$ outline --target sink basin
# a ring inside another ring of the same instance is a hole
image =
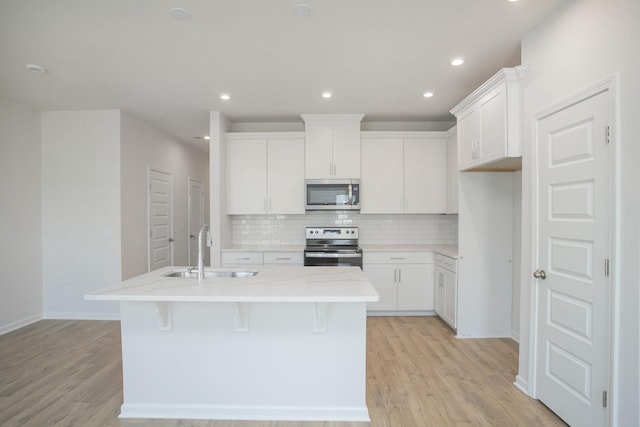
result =
[[[257,271],[244,270],[240,271],[228,270],[204,270],[204,279],[217,278],[243,278],[255,276],[257,273]],[[197,271],[176,271],[164,275],[164,277],[171,277],[188,278],[197,279],[198,276]]]

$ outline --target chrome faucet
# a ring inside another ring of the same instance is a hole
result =
[[[203,224],[199,232],[198,237],[198,260],[197,273],[198,281],[201,282],[204,278],[204,237],[209,238],[210,229],[208,224]]]

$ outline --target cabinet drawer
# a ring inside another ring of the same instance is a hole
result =
[[[365,251],[363,255],[363,263],[392,264],[419,263],[434,263],[434,254],[431,252],[372,252],[368,253]]]
[[[440,254],[435,254],[435,260],[436,266],[439,266],[445,269],[453,272],[457,272],[457,260],[453,258]]]
[[[263,265],[263,252],[222,252],[222,263],[224,266],[233,265]]]
[[[284,264],[303,265],[304,261],[303,252],[299,251],[300,252],[264,252],[264,265],[273,264]]]

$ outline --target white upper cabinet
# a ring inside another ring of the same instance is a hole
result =
[[[305,122],[305,179],[360,179],[360,124],[363,114],[351,115],[326,115],[306,114],[301,116]]]
[[[462,171],[467,170],[517,170],[521,168],[521,118],[520,79],[522,68],[505,68],[501,70],[451,110],[457,119],[458,151],[458,169]]]
[[[289,133],[227,133],[227,214],[303,214],[305,205],[304,200],[304,145],[303,134],[298,132]]]
[[[447,141],[443,132],[362,132],[362,143],[361,213],[387,213],[446,213],[448,200],[447,165]]]

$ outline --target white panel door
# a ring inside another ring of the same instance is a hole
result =
[[[172,211],[173,189],[172,175],[171,174],[149,169],[148,176],[149,185],[148,202],[149,248],[149,272],[162,267],[173,265]]]
[[[362,146],[361,213],[373,213],[377,214],[392,213],[403,213],[403,207],[404,190],[403,177],[403,141],[399,138],[363,139]]]
[[[608,411],[603,404],[603,392],[609,389],[609,318],[611,281],[607,273],[606,262],[610,255],[611,191],[610,168],[610,148],[605,135],[609,124],[608,109],[608,92],[605,91],[541,118],[536,122],[536,135],[538,171],[538,229],[537,315],[536,396],[568,423],[577,426],[603,426],[608,424]],[[546,279],[540,274],[541,269],[546,275]]]
[[[404,213],[447,213],[447,152],[446,139],[404,139]]]
[[[304,173],[304,139],[284,139],[282,140],[268,140],[267,184],[268,190],[268,212],[278,214],[305,214]]]
[[[188,200],[188,218],[189,240],[189,265],[193,266],[197,265],[198,247],[198,234],[200,229],[204,223],[204,184],[201,182],[193,179],[189,179]]]

